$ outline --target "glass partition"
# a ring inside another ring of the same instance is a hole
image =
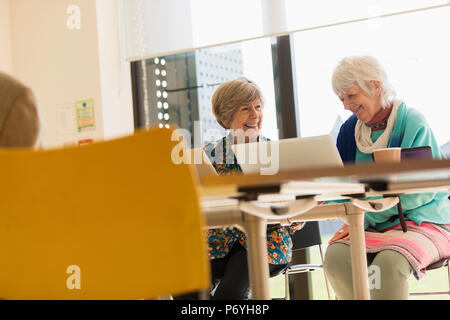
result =
[[[420,111],[431,125],[438,141],[442,145],[450,140],[450,132],[448,128],[448,121],[444,115],[450,107],[450,103],[447,96],[448,78],[450,71],[450,48],[445,40],[447,31],[450,30],[450,7],[384,18],[376,23],[359,22],[313,30],[293,34],[295,47],[296,72],[298,80],[300,125],[302,137],[330,133],[335,134],[340,125],[351,113],[344,111],[342,104],[331,89],[331,78],[334,68],[340,59],[346,56],[367,54],[375,56],[385,67],[392,84],[396,89],[398,98],[403,99],[407,105]]]
[[[215,90],[220,84],[238,77],[244,76],[256,82],[260,87],[265,98],[264,117],[262,129],[262,134],[273,139],[278,139],[275,105],[273,73],[270,38],[265,38],[246,42],[197,50],[186,53],[154,58],[135,63],[135,73],[137,97],[135,105],[135,115],[138,120],[137,127],[147,127],[152,125],[169,126],[173,123],[180,127],[188,130],[192,136],[192,142],[197,148],[224,136],[226,132],[217,122],[212,112],[211,98]]]
[[[328,0],[308,1],[286,0],[288,28],[301,30],[284,37],[266,38],[206,48],[133,62],[134,95],[136,127],[143,127],[156,124],[162,127],[174,124],[191,132],[193,145],[199,147],[226,134],[225,130],[218,125],[211,111],[211,97],[218,85],[228,80],[244,75],[259,84],[265,97],[263,134],[272,139],[284,138],[278,131],[278,125],[288,118],[295,119],[296,128],[290,131],[303,136],[330,134],[336,138],[340,125],[352,114],[345,110],[331,89],[331,77],[336,64],[345,56],[367,54],[374,56],[383,63],[399,97],[405,101],[407,105],[420,111],[428,121],[445,153],[450,157],[450,135],[447,112],[450,108],[450,103],[447,96],[448,78],[450,71],[450,47],[445,39],[450,28],[450,4],[445,1],[370,1],[348,0],[338,1]],[[341,222],[320,221],[321,236],[331,235],[342,226]],[[293,91],[288,103],[282,103],[280,97],[280,87]],[[278,40],[287,36],[289,45],[284,48],[291,59],[284,59]],[[198,40],[203,37],[202,32],[214,34],[213,30],[203,30],[199,22],[194,24]],[[244,21],[228,13],[230,26],[236,28]],[[290,68],[293,75],[288,82],[280,81],[280,74]],[[425,6],[437,6],[433,9],[417,10]],[[206,15],[207,11],[195,18],[196,22]],[[211,14],[204,21],[214,21]],[[401,15],[396,13],[403,10],[410,11]],[[283,85],[290,82],[292,87]]]
[[[156,123],[162,126],[172,122],[194,133],[194,125],[198,120],[202,144],[217,139],[226,133],[216,122],[211,111],[211,96],[219,84],[242,75],[250,78],[260,85],[266,99],[265,117],[263,124],[263,134],[273,139],[280,138],[277,126],[281,117],[296,117],[300,136],[330,134],[335,137],[341,124],[350,116],[331,89],[331,75],[340,58],[351,55],[370,54],[379,59],[385,66],[400,99],[404,99],[408,106],[420,110],[431,125],[440,144],[450,149],[450,133],[444,113],[450,108],[446,93],[447,78],[450,73],[450,48],[447,44],[446,33],[450,28],[450,5],[445,1],[368,1],[346,0],[337,5],[331,0],[309,2],[286,0],[288,28],[306,28],[290,35],[291,43],[292,68],[296,85],[293,102],[296,113],[281,104],[276,94],[278,80],[279,60],[272,58],[274,38],[265,38],[200,49],[183,53],[143,60],[134,66],[135,74],[135,84],[138,126],[146,126]],[[199,40],[205,31],[214,34],[214,30],[202,30],[202,22],[192,22]],[[190,8],[199,14],[204,3],[200,0],[193,0]],[[230,27],[236,27],[245,22],[237,18],[229,22]],[[209,12],[217,12],[211,7],[194,20]],[[323,7],[330,8],[319,14],[313,13]],[[161,61],[166,63],[163,77]],[[331,13],[335,14],[336,20],[331,20]],[[369,16],[377,19],[358,19]],[[248,6],[257,5],[252,1]]]

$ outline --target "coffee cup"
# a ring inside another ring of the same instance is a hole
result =
[[[401,160],[401,152],[402,148],[398,147],[394,147],[396,148],[382,148],[374,150],[372,155],[375,163],[391,163],[400,162]]]

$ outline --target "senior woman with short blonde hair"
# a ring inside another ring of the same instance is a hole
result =
[[[212,98],[212,110],[219,124],[230,132],[226,136],[205,146],[204,150],[218,174],[223,175],[241,174],[242,171],[231,149],[232,144],[243,142],[260,141],[268,141],[260,132],[263,118],[263,106],[264,100],[260,89],[254,82],[246,78],[242,77],[224,83],[218,87]],[[246,236],[245,233],[236,228],[229,228],[211,229],[207,231],[207,235],[209,247],[208,252],[211,264],[212,286],[210,291],[212,299],[246,299],[250,297]],[[282,226],[278,224],[267,225],[267,243],[269,270],[271,275],[278,273],[287,266],[292,256],[292,242],[291,235],[302,227],[304,223],[295,223],[290,226]],[[196,296],[187,295],[180,298],[196,298]]]
[[[407,148],[425,146],[431,146],[433,158],[438,159],[444,158],[431,129],[422,115],[414,109],[407,107],[404,101],[396,99],[395,92],[382,65],[374,58],[369,56],[344,57],[335,69],[332,79],[333,90],[342,102],[345,108],[354,114],[341,126],[337,141],[337,146],[344,163],[363,163],[372,161],[372,152],[377,148],[396,147]],[[379,286],[372,287],[370,293],[372,299],[408,299],[408,285],[407,280],[412,273],[419,279],[428,265],[450,256],[449,231],[450,215],[449,192],[402,195],[400,199],[406,221],[407,233],[402,232],[399,213],[396,207],[379,213],[365,212],[364,226],[366,230],[365,235],[369,265],[379,267]],[[344,225],[332,238],[325,257],[324,269],[339,299],[353,299],[353,290],[348,226]]]
[[[212,110],[218,123],[225,129],[229,130],[229,137],[234,137],[229,142],[237,143],[250,142],[254,142],[259,140],[263,117],[264,100],[262,92],[256,83],[244,77],[242,77],[223,83],[214,93],[212,99]],[[266,138],[261,137],[263,141]]]
[[[247,105],[258,101],[262,108],[264,105],[264,100],[260,88],[251,80],[244,78],[239,78],[232,81],[227,82],[220,86],[214,93],[212,100],[212,111],[219,124],[226,129],[230,129],[234,114],[240,106]]]

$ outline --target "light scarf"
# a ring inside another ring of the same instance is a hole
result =
[[[390,136],[397,118],[398,107],[402,104],[402,101],[393,101],[393,108],[389,117],[387,121],[387,125],[384,131],[378,139],[374,143],[371,138],[372,129],[365,124],[365,123],[358,119],[355,128],[355,139],[357,148],[363,153],[370,154],[375,150],[381,148],[386,148],[388,145]]]

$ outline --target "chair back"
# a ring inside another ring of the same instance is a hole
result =
[[[304,249],[315,245],[319,245],[322,243],[321,238],[319,226],[319,221],[309,221],[305,223],[302,229],[294,233],[292,237],[293,245],[292,249],[297,250]]]
[[[171,158],[171,151],[178,141],[171,141],[172,130],[154,128],[131,136],[81,147],[42,151],[0,149],[0,298],[7,299],[132,299],[149,298],[206,289],[210,284],[209,268],[203,231],[204,219],[200,211],[196,190],[190,166],[184,164],[176,165]]]

